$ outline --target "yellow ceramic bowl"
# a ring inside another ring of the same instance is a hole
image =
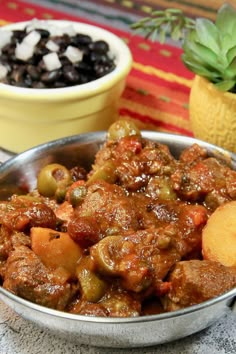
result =
[[[77,32],[88,34],[95,40],[103,39],[109,44],[111,54],[115,57],[116,68],[108,74],[100,78],[85,84],[65,88],[47,89],[22,88],[0,83],[0,147],[15,152],[20,152],[39,144],[62,137],[87,132],[107,129],[118,113],[117,108],[118,100],[122,93],[125,86],[125,80],[131,68],[132,62],[132,57],[128,46],[119,38],[115,35],[101,28],[94,26],[76,22],[56,20],[45,21],[60,27],[72,25]],[[29,23],[23,22],[3,27],[10,30],[23,28]]]

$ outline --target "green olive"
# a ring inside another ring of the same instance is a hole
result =
[[[71,176],[69,171],[65,166],[55,163],[54,164],[50,164],[43,167],[39,173],[37,180],[37,188],[40,194],[46,197],[51,197],[55,196],[56,192],[62,190],[71,183]]]
[[[90,249],[90,251],[95,263],[102,274],[108,275],[112,275],[114,276],[119,274],[119,271],[116,266],[117,262],[116,263],[116,258],[120,256],[120,251],[122,248],[124,241],[123,237],[121,236],[107,236],[100,241],[94,246]]]
[[[107,287],[107,285],[105,281],[100,278],[91,270],[89,266],[86,266],[87,261],[86,260],[87,257],[81,259],[81,261],[78,265],[76,270],[76,274],[78,278],[81,287],[82,295],[87,301],[92,302],[97,302],[102,298],[106,291]]]
[[[159,189],[159,198],[163,200],[176,200],[176,194],[172,187],[169,179],[165,178],[164,178],[160,180]]]
[[[100,180],[104,180],[105,181],[112,184],[115,183],[116,179],[116,168],[113,162],[111,161],[107,161],[99,168],[88,178],[87,185],[89,185],[96,181]]]
[[[177,198],[176,194],[172,187],[170,179],[167,177],[161,177],[157,176],[159,177],[155,177],[151,180],[152,188],[154,188],[155,192],[159,199],[164,200],[176,200]]]
[[[141,136],[140,130],[138,128],[132,121],[126,120],[118,120],[111,125],[108,130],[108,135],[107,133],[108,140],[117,141],[122,138],[125,137],[134,135]]]

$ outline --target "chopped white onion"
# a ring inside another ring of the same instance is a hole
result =
[[[32,31],[28,34],[28,35],[24,37],[23,42],[24,43],[26,43],[30,45],[31,46],[36,46],[40,40],[41,38],[41,36],[39,32],[34,30]]]
[[[30,22],[27,26],[27,27],[26,31],[29,32],[36,29],[44,29],[50,32],[51,36],[61,36],[64,34],[68,34],[69,36],[73,36],[77,33],[75,30],[73,25],[67,25],[63,27],[58,26],[55,24],[48,23],[47,21],[43,20],[34,19],[30,21]]]
[[[34,52],[35,47],[23,41],[19,44],[20,43],[17,43],[15,51],[15,54],[16,58],[21,60],[26,61],[32,57]]]
[[[43,29],[47,30],[48,25],[46,21],[42,20],[39,20],[35,18],[36,19],[32,19],[27,26],[26,31],[28,33],[36,29]]]
[[[65,56],[73,63],[81,61],[83,57],[83,52],[77,48],[72,46],[68,46],[66,50],[63,54]]]
[[[7,75],[8,71],[7,67],[1,64],[0,65],[0,80],[4,79]]]
[[[66,34],[70,36],[71,37],[76,35],[76,32],[73,26],[71,25],[69,25],[62,28],[64,34]]]
[[[50,53],[43,56],[43,60],[45,64],[46,68],[48,71],[52,71],[58,69],[62,66],[58,56],[55,52],[51,53]]]
[[[60,48],[59,45],[52,40],[48,40],[48,41],[45,46],[47,49],[53,52],[58,52]]]
[[[12,31],[5,30],[1,30],[0,33],[0,49],[1,49],[6,45],[9,43],[10,43],[12,35],[13,35]]]
[[[44,29],[46,29],[50,32],[51,36],[59,36],[59,37],[63,35],[64,34],[63,29],[57,26],[49,24],[47,28]]]

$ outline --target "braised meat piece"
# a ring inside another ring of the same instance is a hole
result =
[[[33,226],[37,226],[53,228],[56,226],[56,218],[55,214],[51,208],[40,200],[39,201],[29,198],[23,196],[19,196],[13,195],[10,201],[2,202],[0,204],[0,223],[12,230],[23,231]]]
[[[216,262],[205,260],[191,260],[187,261],[182,261],[176,264],[168,279],[171,284],[170,291],[165,295],[163,303],[166,311],[171,311],[197,304],[220,295],[236,286],[236,271],[231,268],[228,268]]]
[[[154,212],[156,219],[155,224],[161,226],[171,226],[172,230],[171,240],[181,257],[185,257],[189,254],[194,253],[200,253],[201,249],[202,229],[206,223],[208,216],[208,211],[204,206],[200,205],[191,204],[177,200],[175,201],[165,201],[165,202],[156,200],[158,201],[152,201],[149,206],[150,214]]]
[[[138,212],[134,203],[126,195],[124,189],[119,186],[102,181],[98,181],[89,186],[87,194],[81,206],[76,209],[75,214],[68,226],[68,233],[76,233],[83,232],[83,229],[89,230],[94,233],[93,226],[96,227],[96,232],[100,232],[100,238],[107,235],[118,234],[121,232],[129,230],[137,230],[139,227]],[[75,236],[72,238],[76,239],[76,234]]]
[[[174,171],[176,162],[166,145],[161,144],[144,139],[141,140],[139,136],[130,136],[122,138],[116,142],[109,142],[97,153],[96,158],[92,173],[97,170],[107,161],[112,161],[116,169],[115,172],[117,179],[117,184],[121,185],[129,191],[137,191],[146,186],[151,176],[157,174],[160,176],[165,175],[169,175],[170,171]]]
[[[204,157],[204,153],[199,157],[198,153],[195,157],[193,152],[196,152],[196,144],[194,146],[186,150],[180,158],[179,162],[175,171],[171,176],[172,184],[174,190],[181,199],[193,202],[199,202],[204,203],[209,209],[214,210],[220,205],[235,198],[236,196],[236,171],[234,171],[220,161],[212,157]]]
[[[94,269],[102,275],[110,276],[114,278],[121,278],[122,288],[138,293],[145,291],[148,287],[150,292],[159,293],[163,278],[164,278],[174,264],[182,258],[171,242],[171,230],[167,227],[157,229],[141,230],[126,236],[108,236],[90,248],[90,254],[94,263]]]
[[[17,247],[21,245],[24,245],[30,247],[31,242],[29,236],[28,236],[22,232],[13,231],[1,224],[0,229],[0,284],[1,284],[4,277],[6,264],[6,261],[11,251]]]
[[[32,250],[25,246],[20,246],[10,253],[6,265],[6,270],[3,285],[4,288],[23,298],[38,304],[48,307],[60,310],[64,310],[68,303],[74,295],[76,288],[74,285],[68,283],[61,279],[59,275],[55,274],[47,269],[42,263],[38,257],[34,254]]]
[[[117,286],[113,284],[108,290],[102,299],[97,303],[93,303],[86,301],[81,297],[81,298],[75,300],[68,309],[69,313],[74,313],[82,315],[92,316],[107,317],[128,317],[126,316],[134,317],[139,316],[141,312],[141,301],[137,299],[126,291],[116,287]]]

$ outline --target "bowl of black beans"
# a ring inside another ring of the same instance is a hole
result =
[[[102,28],[84,23],[60,20],[35,20],[3,26],[0,30],[0,147],[17,153],[42,143],[63,137],[92,131],[105,130],[118,115],[118,101],[125,87],[126,79],[132,65],[132,55],[126,43],[116,35]]]

